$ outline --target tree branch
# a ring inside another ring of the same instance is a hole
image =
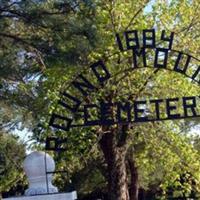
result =
[[[38,48],[33,44],[26,41],[26,39],[18,37],[18,36],[10,34],[4,33],[0,33],[0,36],[4,37],[9,38],[15,41],[15,42],[22,43],[28,46],[34,47],[36,49]]]
[[[151,0],[147,0],[145,4],[137,11],[131,19],[128,25],[126,26],[125,30],[126,32],[130,25],[131,27],[131,23],[132,24],[134,20],[146,6],[146,3],[147,5],[150,1]]]

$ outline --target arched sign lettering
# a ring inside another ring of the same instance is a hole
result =
[[[79,75],[72,81],[67,90],[61,92],[61,95],[57,105],[61,109],[65,111],[64,115],[54,112],[51,116],[49,126],[60,130],[68,131],[74,127],[79,127],[101,125],[110,125],[124,123],[135,123],[191,118],[200,117],[200,113],[197,109],[197,105],[200,100],[200,96],[189,96],[180,98],[176,97],[174,98],[142,100],[127,101],[121,102],[110,102],[100,101],[99,104],[90,102],[86,104],[87,97],[100,88],[104,87],[107,81],[120,74],[127,72],[133,72],[138,69],[149,68],[156,71],[161,70],[169,70],[181,74],[189,79],[196,84],[200,84],[200,60],[188,54],[172,49],[174,36],[174,33],[166,34],[166,32],[162,30],[160,37],[156,36],[155,29],[151,29],[147,30],[143,30],[139,35],[139,31],[135,30],[131,31],[126,31],[122,34],[116,34],[116,41],[119,49],[122,53],[127,51],[131,56],[132,62],[132,66],[114,75],[108,68],[105,61],[101,60],[98,61],[89,66],[87,70],[87,76],[83,73]],[[57,138],[47,138],[46,147],[47,151],[52,149],[61,150],[58,146],[63,142]],[[145,113],[145,108],[147,107],[153,107],[154,112],[153,116],[150,116]],[[78,112],[82,119],[78,125],[74,117]],[[111,108],[116,110],[116,115],[113,119],[110,112]],[[180,105],[181,113],[175,112],[179,108],[175,106],[176,102]],[[91,117],[91,112],[94,113],[94,111],[98,114],[95,119]],[[160,105],[164,106],[165,114],[161,113]],[[55,148],[50,145],[52,141],[56,143]],[[155,38],[160,38],[158,43]],[[140,59],[142,62],[138,63]],[[86,77],[93,77],[89,79]]]

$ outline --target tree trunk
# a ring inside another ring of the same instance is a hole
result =
[[[138,171],[134,160],[133,159],[133,155],[130,155],[130,158],[128,159],[128,163],[130,171],[131,178],[130,183],[130,187],[129,192],[130,196],[130,200],[138,200],[139,187],[138,178]]]
[[[129,200],[128,188],[127,183],[127,177],[125,160],[126,154],[126,146],[124,142],[123,146],[121,143],[119,146],[117,141],[116,143],[116,135],[115,131],[110,131],[112,132],[105,132],[100,141],[100,146],[102,150],[107,164],[108,172],[108,189],[110,200]]]

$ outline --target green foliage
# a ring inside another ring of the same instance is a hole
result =
[[[136,29],[140,31],[144,29],[156,28],[158,41],[162,29],[168,32],[175,32],[174,49],[189,53],[197,57],[199,53],[200,44],[199,29],[199,1],[174,0],[170,1],[150,1],[146,0],[138,1],[126,1],[122,0],[112,1],[53,1],[0,1],[0,15],[1,19],[0,26],[0,102],[1,106],[0,110],[3,114],[0,120],[2,128],[9,128],[16,127],[16,124],[21,124],[34,132],[33,138],[37,140],[44,140],[48,134],[67,138],[67,152],[59,155],[54,155],[59,169],[64,169],[68,170],[68,175],[62,178],[57,176],[55,181],[64,189],[71,179],[81,193],[86,193],[96,189],[95,185],[101,188],[107,184],[107,175],[104,169],[106,165],[102,164],[103,156],[100,150],[98,143],[102,136],[102,127],[84,128],[74,129],[66,133],[61,131],[53,132],[48,126],[49,116],[54,111],[62,113],[56,106],[60,91],[67,89],[73,79],[81,72],[91,81],[87,71],[89,65],[100,58],[104,59],[110,72],[114,75],[103,88],[99,89],[97,93],[92,94],[87,101],[97,103],[99,98],[106,99],[109,95],[112,101],[123,101],[131,97],[131,100],[146,98],[146,99],[178,97],[199,95],[199,87],[180,74],[159,69],[156,73],[151,69],[142,69],[128,72],[124,70],[130,68],[133,63],[128,52],[120,53],[115,42],[115,33],[121,33],[127,30]],[[138,165],[140,186],[147,190],[156,190],[167,196],[170,189],[173,190],[173,196],[189,195],[192,190],[199,192],[200,187],[199,156],[196,150],[199,150],[198,143],[193,143],[188,133],[191,125],[199,124],[199,119],[138,125],[133,125],[129,132],[127,141],[129,149],[133,149],[133,157]],[[88,164],[95,160],[100,161],[101,172],[94,163],[92,175],[88,175]],[[76,177],[81,171],[83,175],[83,184],[81,185]],[[196,183],[191,185],[191,178]],[[118,129],[118,126],[113,126],[112,129]],[[174,63],[168,63],[170,67]],[[105,183],[100,184],[101,180]]]
[[[14,136],[5,132],[0,132],[0,193],[8,191],[12,188],[14,188],[19,181],[22,181],[24,176],[22,168],[22,164],[23,160],[25,157],[25,146]]]

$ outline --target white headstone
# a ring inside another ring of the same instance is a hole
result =
[[[25,191],[25,195],[28,196],[43,194],[52,193],[57,193],[58,189],[54,186],[52,184],[52,174],[48,174],[45,172],[54,172],[55,168],[55,164],[53,159],[50,155],[40,151],[40,152],[35,151],[28,155],[25,160],[23,166],[29,182],[29,188]]]
[[[50,155],[40,151],[35,151],[28,155],[25,160],[23,166],[28,179],[29,184],[29,188],[25,191],[25,196],[9,198],[4,199],[7,200],[75,200],[77,199],[77,195],[76,191],[75,191],[68,193],[58,193],[58,191],[57,187],[53,186],[52,183],[52,173],[45,173],[48,172],[54,172],[55,168],[55,163],[53,159]]]

